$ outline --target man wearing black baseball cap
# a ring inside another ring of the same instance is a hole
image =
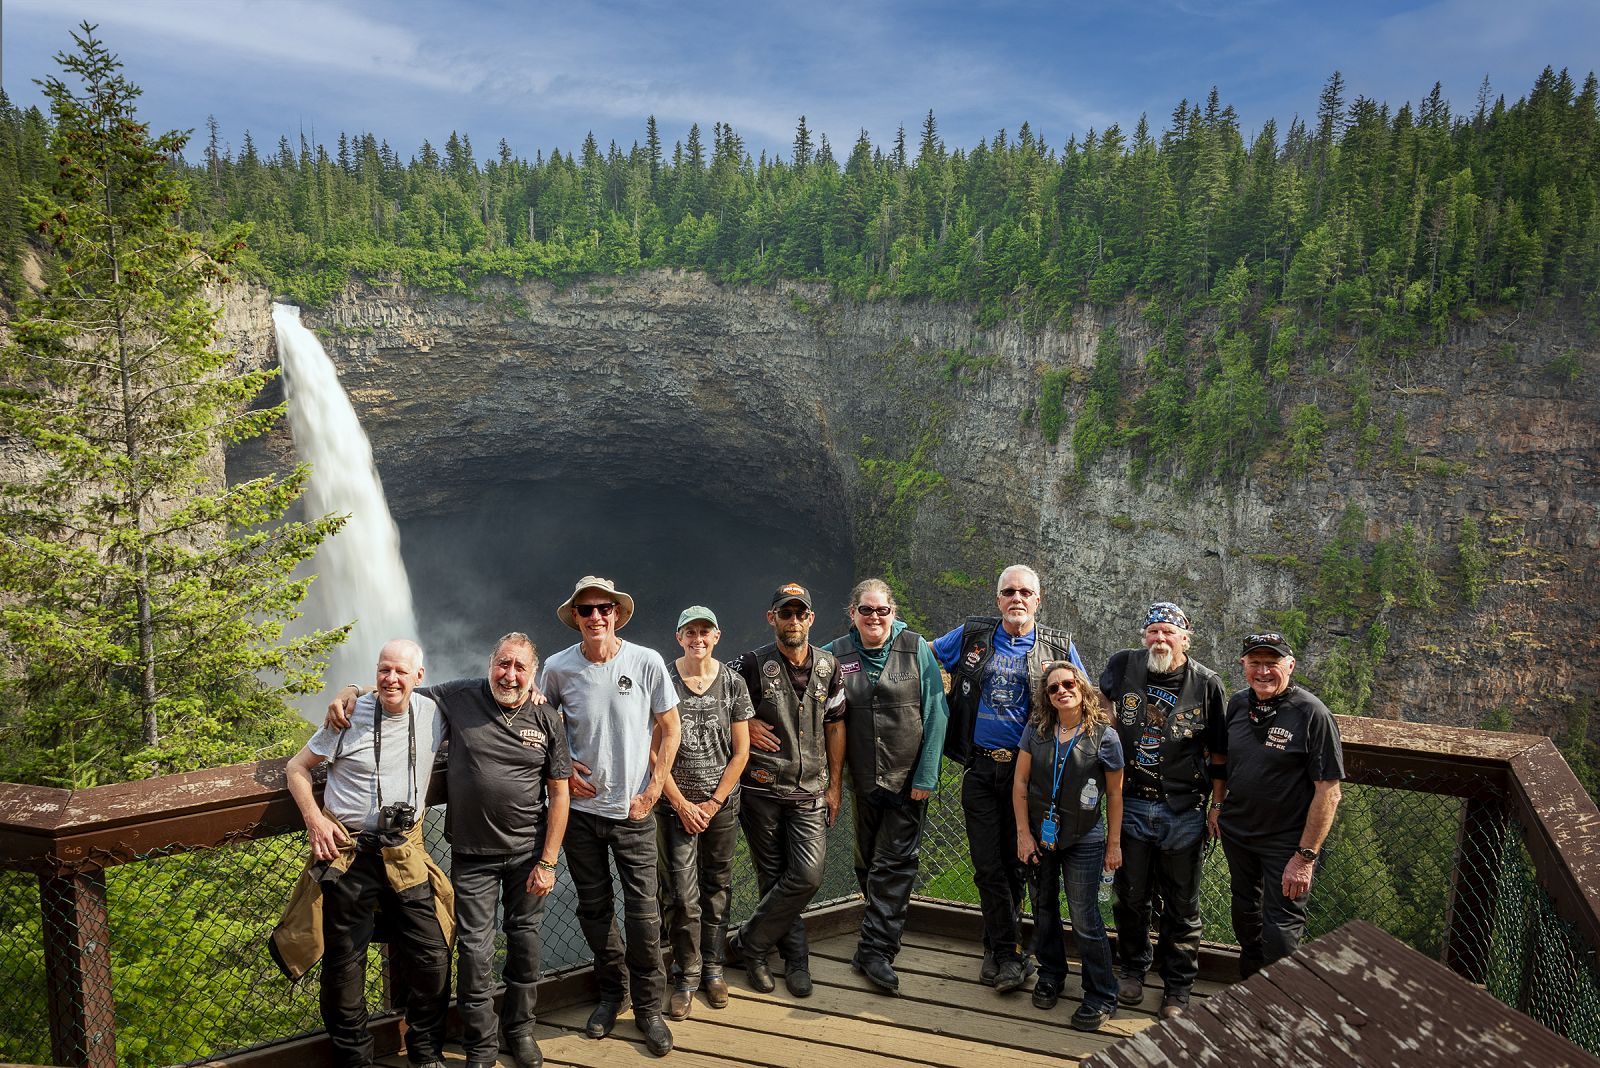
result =
[[[1230,871],[1233,928],[1240,947],[1240,970],[1242,979],[1296,950],[1306,925],[1306,905],[1320,852],[1335,818],[1344,773],[1339,732],[1334,718],[1322,701],[1291,680],[1295,664],[1292,648],[1280,632],[1264,631],[1250,634],[1242,642],[1241,659],[1248,687],[1232,695],[1228,707],[1228,775],[1224,800],[1210,815],[1212,833],[1219,832]]]
[[[808,643],[814,615],[810,591],[793,581],[775,590],[767,616],[777,641],[734,659],[728,666],[743,677],[756,707],[750,723],[750,756],[743,775],[740,817],[762,896],[753,913],[728,941],[728,961],[743,961],[751,986],[762,993],[775,989],[767,958],[775,946],[786,961],[785,984],[795,998],[812,994],[806,933],[799,915],[822,885],[827,831],[837,817],[842,798],[842,771],[845,752],[845,695],[838,660],[832,653]]]

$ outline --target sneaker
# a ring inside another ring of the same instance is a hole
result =
[[[1162,1019],[1171,1019],[1183,1015],[1187,1010],[1189,1003],[1189,997],[1185,994],[1168,993],[1163,997],[1159,1014]]]
[[[1139,1005],[1143,1001],[1144,990],[1142,977],[1124,976],[1119,979],[1117,999],[1122,1005]]]
[[[1115,1005],[1108,1008],[1097,1008],[1083,1003],[1074,1013],[1070,1021],[1070,1026],[1078,1031],[1092,1032],[1097,1031],[1108,1021],[1116,1015],[1117,1010]]]
[[[1047,1011],[1053,1009],[1058,1002],[1061,991],[1061,986],[1057,981],[1041,978],[1035,985],[1032,995],[1032,1003],[1035,1008]]]
[[[979,981],[981,985],[994,987],[996,980],[998,965],[992,951],[985,951],[980,968]]]
[[[681,982],[675,986],[670,995],[668,1005],[667,1017],[672,1020],[679,1021],[686,1019],[690,1014],[693,1002],[692,997],[695,986]]]
[[[1023,986],[1026,980],[1026,974],[1023,960],[1016,958],[1009,958],[999,963],[996,974],[995,988],[998,993],[1004,994],[1012,992]]]

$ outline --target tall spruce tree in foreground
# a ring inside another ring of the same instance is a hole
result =
[[[26,204],[48,249],[45,288],[21,299],[0,357],[0,441],[11,464],[0,494],[0,763],[0,777],[69,786],[216,765],[278,752],[295,731],[284,697],[316,688],[321,657],[344,636],[339,631],[284,638],[307,586],[291,573],[341,521],[278,522],[300,491],[308,471],[226,487],[220,475],[222,446],[265,430],[282,412],[246,408],[271,373],[239,371],[223,349],[208,288],[226,283],[225,266],[244,238],[236,231],[206,247],[175,223],[188,198],[173,169],[184,135],[152,136],[133,109],[139,90],[121,77],[121,66],[85,22],[74,53],[55,57],[73,85],[53,76],[42,83],[53,114],[51,189]]]

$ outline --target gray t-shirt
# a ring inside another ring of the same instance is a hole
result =
[[[595,664],[585,658],[580,645],[574,645],[548,658],[541,683],[549,703],[564,714],[571,758],[591,768],[588,779],[597,791],[594,798],[571,798],[571,809],[614,819],[627,819],[632,798],[646,787],[650,773],[650,745],[655,716],[674,709],[677,701],[662,657],[655,651],[623,641],[617,654],[603,664]]]
[[[685,799],[696,803],[710,799],[731,757],[731,723],[748,720],[754,716],[754,709],[745,681],[725,664],[719,664],[718,670],[704,694],[696,694],[685,685],[674,663],[668,663],[668,671],[677,695],[681,726],[681,741],[672,769],[673,779]]]
[[[475,855],[521,854],[542,847],[547,780],[565,780],[571,773],[565,729],[561,715],[548,705],[526,702],[515,710],[504,709],[495,699],[485,678],[452,681],[418,690],[438,703],[450,728],[447,769],[450,803],[446,808],[445,831],[455,853]]]
[[[330,761],[323,798],[324,807],[347,826],[369,831],[377,828],[379,806],[374,719],[378,707],[375,693],[358,699],[348,728],[341,731],[324,726],[307,743],[309,750]],[[436,756],[444,734],[444,720],[435,702],[415,691],[410,698],[409,714],[381,715],[382,805],[404,802],[412,804],[421,818]],[[414,780],[412,774],[410,724],[415,723]]]

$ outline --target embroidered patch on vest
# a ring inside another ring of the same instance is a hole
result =
[[[778,676],[780,669],[776,661],[768,661],[763,664],[762,670],[764,675],[774,679]]]
[[[764,768],[750,769],[748,773],[751,779],[757,782],[765,784],[769,784],[775,781],[776,775],[771,771]]]
[[[964,658],[964,663],[969,667],[976,667],[982,659],[987,650],[985,646],[980,644],[974,646]]]
[[[863,668],[859,661],[841,662],[841,673],[846,675],[860,672]]]

